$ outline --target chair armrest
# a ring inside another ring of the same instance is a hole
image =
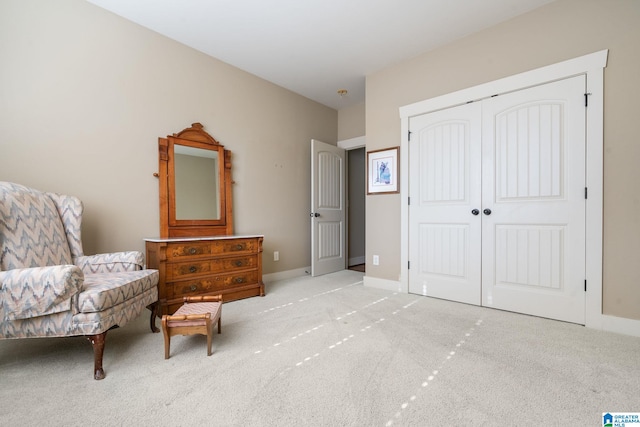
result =
[[[144,268],[144,255],[139,251],[130,251],[126,252],[122,252],[98,254],[89,256],[81,256],[73,258],[76,266],[80,267],[84,274],[130,271],[140,270]]]
[[[8,321],[36,317],[71,310],[77,305],[77,296],[82,290],[84,279],[83,273],[77,266],[69,265],[28,268],[0,271],[0,320]]]

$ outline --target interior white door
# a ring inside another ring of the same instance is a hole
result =
[[[409,119],[411,135],[409,145],[410,178],[409,189],[410,198],[409,211],[409,292],[477,305],[481,304],[481,139],[481,103],[472,103]]]
[[[482,302],[485,306],[583,324],[585,320],[585,152],[585,75],[490,98],[483,104],[483,157],[482,250],[483,255],[482,278]]]
[[[316,140],[311,140],[311,275],[316,276],[346,269],[346,192],[345,149]]]

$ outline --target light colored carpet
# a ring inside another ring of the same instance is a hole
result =
[[[222,334],[214,336],[213,355],[207,358],[205,336],[173,337],[170,360],[164,360],[163,335],[149,333],[147,313],[131,324],[108,333],[104,361],[107,377],[101,381],[92,380],[92,349],[84,338],[13,340],[0,341],[0,426],[136,426],[316,426],[539,425],[602,426],[602,412],[640,411],[640,339],[587,329],[576,325],[412,295],[398,294],[362,286],[362,273],[348,270],[316,278],[307,277],[267,284],[267,295],[224,304]]]

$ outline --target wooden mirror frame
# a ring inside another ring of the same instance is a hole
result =
[[[229,235],[233,235],[233,213],[231,167],[231,152],[222,145],[204,130],[200,123],[193,123],[192,126],[172,135],[158,139],[159,159],[159,197],[160,219],[160,238],[187,237],[199,237]],[[174,146],[177,144],[192,147],[218,151],[219,164],[224,165],[219,169],[220,219],[192,219],[184,220],[176,219],[175,195],[174,191],[175,181]]]

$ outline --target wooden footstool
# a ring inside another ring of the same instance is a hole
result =
[[[209,357],[212,353],[212,344],[213,326],[217,321],[218,327],[218,334],[221,334],[221,317],[222,295],[214,296],[198,296],[184,297],[184,305],[179,308],[173,315],[163,315],[162,320],[162,328],[164,336],[165,350],[165,359],[170,358],[170,337],[176,335],[186,335],[201,334],[207,336],[207,354]]]

